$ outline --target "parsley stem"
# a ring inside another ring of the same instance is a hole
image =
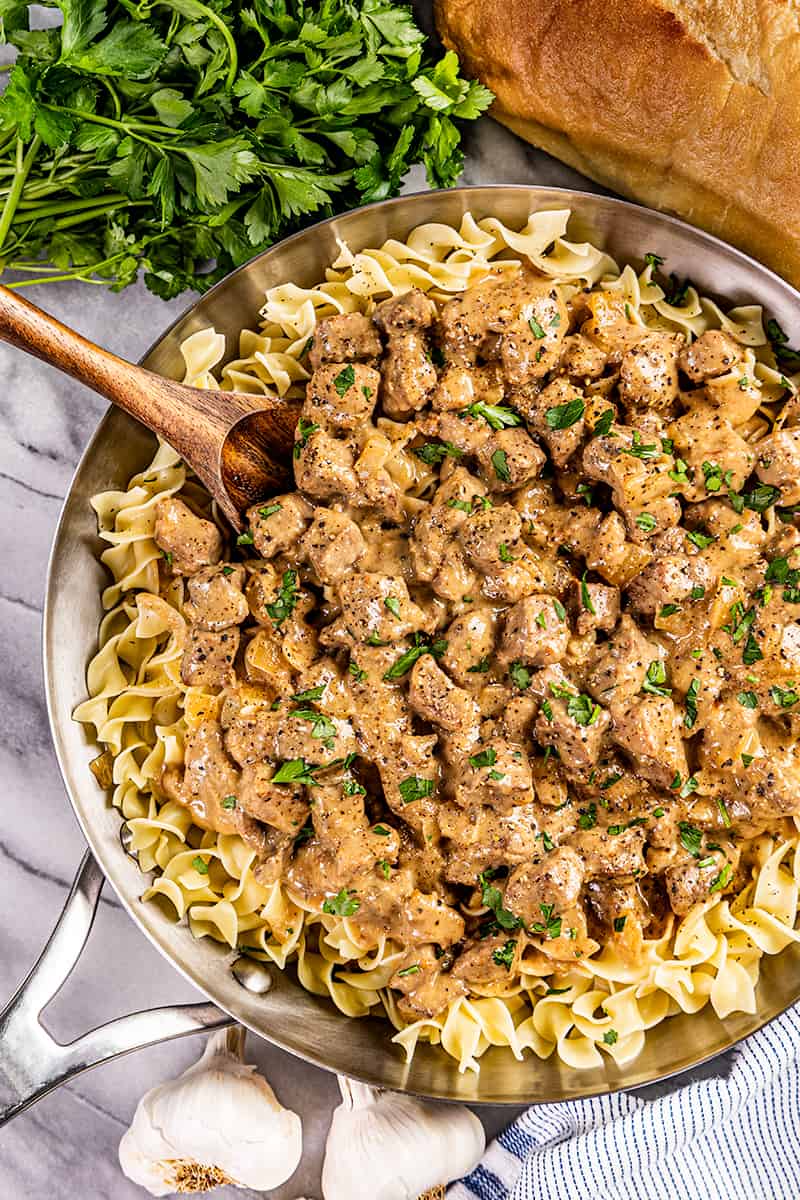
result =
[[[122,109],[118,94],[109,79],[99,74],[98,79],[110,94],[114,108],[114,115],[117,120],[121,117]]]
[[[149,139],[143,138],[135,131],[145,129],[151,132],[163,133],[173,136],[185,136],[187,131],[155,123],[107,118],[84,110],[56,104],[46,104],[46,108],[72,115],[90,123],[98,124],[123,131],[124,133],[155,146]]]
[[[238,69],[238,57],[236,45],[228,25],[214,10],[197,0],[192,7],[203,12],[207,19],[217,27],[225,40],[229,54],[229,67],[227,77],[227,88],[230,89],[235,81]],[[172,8],[172,4],[167,0],[156,0],[155,7],[159,6],[163,7]]]
[[[122,193],[111,193],[105,196],[101,195],[81,200],[76,198],[48,203],[27,204],[24,208],[20,205],[14,218],[15,222],[29,219],[36,220],[46,217],[77,212],[109,205],[128,205],[129,197]],[[90,217],[94,214],[85,212],[85,217]]]
[[[3,246],[7,237],[29,172],[41,144],[41,138],[35,134],[27,150],[23,156],[23,142],[18,137],[16,145],[16,170],[12,185],[6,198],[0,218],[0,247]]]

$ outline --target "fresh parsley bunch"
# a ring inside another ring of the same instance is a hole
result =
[[[453,185],[463,166],[458,121],[475,119],[490,103],[491,92],[462,78],[453,52],[435,61],[407,6],[383,0],[252,0],[246,5],[233,0],[56,0],[63,19],[59,28],[29,29],[29,4],[0,0],[3,37],[20,52],[0,101],[0,266],[24,274],[22,284],[72,278],[124,288],[143,270],[148,288],[167,299],[190,287],[201,291],[283,235],[317,216],[395,194],[408,167],[422,161],[431,186]]]

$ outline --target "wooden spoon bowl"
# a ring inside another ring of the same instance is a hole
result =
[[[300,412],[300,403],[281,400],[278,396],[198,389],[164,378],[131,363],[98,346],[4,286],[0,285],[0,339],[45,361],[110,400],[169,443],[197,475],[236,530],[243,529],[242,513],[248,506],[291,486],[294,433]]]

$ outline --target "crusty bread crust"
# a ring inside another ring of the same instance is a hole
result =
[[[497,96],[491,114],[516,133],[608,187],[651,206],[674,213],[734,243],[800,287],[800,11],[788,0],[436,0],[437,23],[445,44],[458,52],[467,74],[480,78]]]

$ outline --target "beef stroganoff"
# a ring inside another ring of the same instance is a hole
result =
[[[241,333],[240,358],[221,368],[222,387],[305,397],[293,455],[296,490],[254,506],[238,543],[168,445],[126,489],[94,498],[111,583],[102,597],[107,612],[77,719],[93,725],[104,750],[94,769],[128,824],[141,869],[154,875],[143,896],[166,904],[199,935],[296,971],[301,983],[351,1016],[385,1013],[408,1055],[420,1040],[440,1044],[468,1070],[491,1044],[550,1054],[577,1068],[635,1058],[648,1028],[678,1010],[754,1011],[759,958],[797,940],[799,767],[795,737],[800,701],[800,539],[793,510],[800,500],[800,417],[794,381],[780,372],[757,305],[726,311],[688,285],[663,287],[656,254],[638,271],[566,236],[568,212],[541,212],[515,233],[495,219],[419,227],[403,242],[339,256],[318,287],[279,286],[268,293],[260,331]],[[225,339],[208,329],[185,341],[186,382],[214,388]]]

